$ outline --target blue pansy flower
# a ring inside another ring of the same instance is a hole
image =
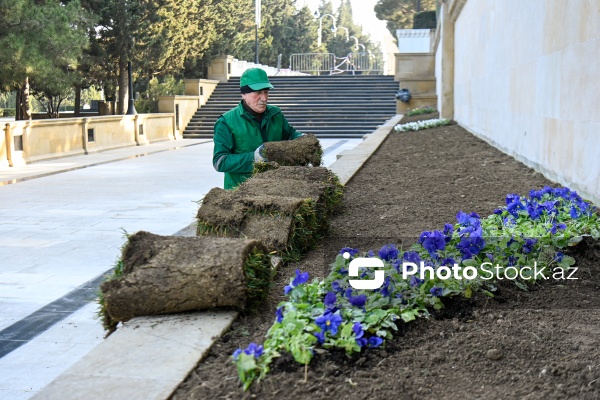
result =
[[[329,309],[334,307],[337,299],[337,297],[335,293],[330,291],[330,292],[327,293],[324,298],[324,304],[326,308],[330,308]]]
[[[442,296],[443,288],[435,286],[430,289],[430,293],[435,297],[440,297]]]
[[[332,290],[336,291],[334,292],[339,292],[343,291],[343,287],[340,284],[338,280],[334,280],[331,284]]]
[[[355,322],[353,325],[352,329],[355,334],[357,343],[361,348],[367,345],[367,339],[363,337],[364,335],[364,331],[360,322]]]
[[[380,289],[379,288],[379,292],[382,296],[386,297],[390,295],[391,288],[392,289],[390,284],[391,280],[389,276],[387,276],[384,281],[384,283]]]
[[[246,355],[249,355],[258,358],[263,354],[263,347],[262,345],[258,345],[255,343],[250,343],[248,347],[245,349],[243,351]],[[242,352],[242,351],[241,349],[237,349],[233,354],[232,356],[236,361]]]
[[[307,272],[301,273],[297,268],[295,272],[297,274],[296,275],[291,284],[284,287],[284,294],[289,294],[289,293],[293,288],[299,286],[297,285],[303,284],[307,282],[309,278],[309,273]]]
[[[525,243],[522,247],[522,250],[524,254],[526,254],[530,253],[533,249],[533,248],[537,243],[537,239],[533,238],[534,239],[527,239],[526,238]]]
[[[570,214],[571,218],[576,219],[580,216],[578,210],[573,206],[571,206],[569,212],[569,216]]]
[[[314,335],[317,339],[320,344],[323,344],[325,341],[325,332],[324,330],[319,333],[315,333]]]
[[[414,251],[406,251],[403,257],[406,261],[417,264],[421,261],[421,259],[418,253]]]
[[[350,258],[352,258],[357,254],[359,253],[359,250],[354,248],[348,247],[344,247],[340,250],[339,254],[349,253],[350,254]]]
[[[446,245],[446,238],[442,232],[435,230],[432,232],[423,232],[420,242],[432,257],[435,257],[438,251],[444,250]]]
[[[366,255],[367,258],[371,258],[375,256],[375,254],[373,250],[369,250]]]
[[[278,308],[277,307],[276,314],[276,318],[277,322],[281,322],[283,319],[283,306]]]
[[[356,296],[350,296],[349,299],[350,304],[356,307],[362,307],[366,304],[367,298],[367,296],[363,294]]]
[[[379,346],[383,343],[383,339],[377,336],[371,336],[368,340],[368,345],[369,347],[374,348]]]
[[[328,312],[320,316],[315,319],[315,323],[321,328],[322,332],[327,332],[327,331],[331,332],[331,335],[335,336],[337,333],[339,327],[343,321],[342,317],[340,316],[339,312],[332,313]]]
[[[394,244],[388,244],[384,246],[378,251],[378,256],[383,260],[387,261],[391,261],[397,259],[399,254],[398,250],[395,246]]]
[[[238,360],[239,356],[242,352],[242,349],[238,348],[239,349],[236,349],[232,355],[232,358],[236,361]]]
[[[416,275],[413,275],[409,283],[411,287],[417,287],[424,283],[424,281],[423,279],[419,279]]]
[[[562,252],[556,252],[555,257],[555,258],[559,263],[563,261],[564,255]]]

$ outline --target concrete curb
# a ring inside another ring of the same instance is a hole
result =
[[[92,398],[96,399],[161,400],[168,398],[187,376],[190,372],[207,354],[212,345],[230,326],[237,316],[235,311],[212,311],[205,311],[163,316],[137,317],[126,323],[78,362],[66,371],[33,397],[33,399],[67,400],[71,399]],[[365,140],[351,150],[341,153],[336,161],[329,167],[339,178],[342,184],[346,184],[379,147],[403,115],[399,114],[389,120],[374,132],[366,136]],[[180,236],[195,235],[195,225],[191,224],[174,234]]]

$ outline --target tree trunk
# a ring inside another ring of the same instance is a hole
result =
[[[125,113],[125,106],[127,99],[128,86],[127,77],[127,61],[124,55],[119,58],[119,69],[118,86],[119,84],[118,93],[118,114],[121,115]]]
[[[15,109],[15,120],[22,120],[22,91],[20,87],[16,87],[15,90],[16,94]]]
[[[21,113],[22,119],[31,120],[32,116],[30,106],[30,88],[29,84],[28,77],[26,77],[22,90],[21,103]]]
[[[81,104],[81,85],[76,85],[74,89],[75,90],[74,111],[74,117],[78,117],[82,114],[80,114]]]

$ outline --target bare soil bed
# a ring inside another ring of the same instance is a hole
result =
[[[506,194],[515,193],[526,196],[530,190],[556,184],[472,135],[456,124],[417,132],[392,133],[346,187],[343,211],[331,221],[331,232],[327,240],[300,262],[286,266],[279,272],[264,308],[259,312],[237,318],[229,332],[216,342],[206,359],[198,365],[172,397],[176,399],[233,399],[246,398],[269,399],[456,399],[460,398],[523,399],[600,399],[600,244],[587,239],[570,251],[577,261],[577,280],[546,282],[525,293],[510,283],[501,285],[495,299],[476,297],[469,301],[456,299],[430,318],[400,326],[399,334],[381,348],[367,350],[351,358],[335,350],[316,357],[309,366],[306,382],[304,367],[285,355],[277,359],[266,379],[243,392],[230,356],[238,347],[245,348],[251,342],[262,343],[266,332],[274,321],[276,305],[284,299],[283,289],[297,269],[310,272],[311,279],[324,277],[340,248],[346,246],[376,250],[390,242],[406,248],[425,230],[441,229],[445,223],[454,223],[457,211],[476,212],[484,218],[503,204]]]

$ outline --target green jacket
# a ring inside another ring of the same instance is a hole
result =
[[[254,160],[254,151],[265,142],[291,140],[299,137],[303,134],[295,130],[288,122],[278,107],[268,105],[261,123],[244,109],[241,100],[238,106],[220,116],[214,127],[214,136],[213,167],[219,172],[225,172],[224,183],[224,189],[233,189],[252,176]]]

